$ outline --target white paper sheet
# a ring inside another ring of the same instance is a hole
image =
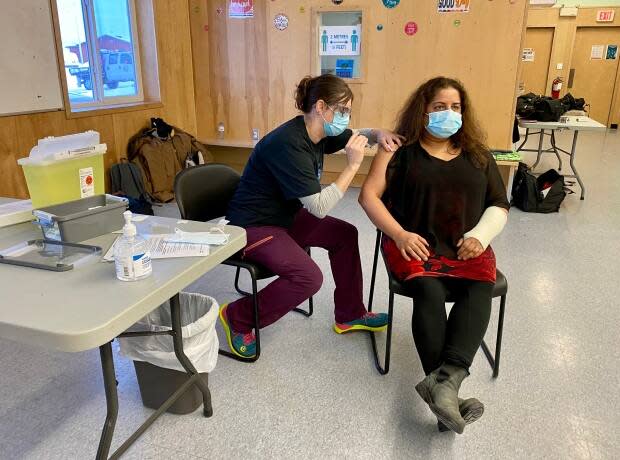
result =
[[[532,48],[523,48],[522,53],[522,61],[527,62],[534,62],[535,60],[535,50]]]
[[[209,245],[201,244],[179,243],[164,241],[172,236],[168,234],[161,234],[159,235],[143,235],[147,242],[147,249],[150,253],[152,259],[172,258],[181,257],[201,257],[209,255]],[[114,248],[118,238],[104,256],[103,261],[114,261]]]
[[[591,54],[590,58],[593,59],[602,59],[604,54],[605,46],[606,45],[592,45],[591,50]]]

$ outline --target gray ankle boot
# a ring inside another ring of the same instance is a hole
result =
[[[416,390],[432,411],[443,424],[454,432],[461,434],[465,426],[465,421],[459,411],[458,393],[462,380],[468,376],[468,371],[460,367],[448,364],[444,364],[430,374],[422,381],[416,385]]]
[[[461,415],[465,421],[466,425],[474,422],[481,418],[484,412],[484,406],[482,402],[475,398],[469,398],[465,400],[458,398],[459,404],[459,411]],[[443,432],[451,430],[444,425],[441,421],[438,420],[438,431]]]

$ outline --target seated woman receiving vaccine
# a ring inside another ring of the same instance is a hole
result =
[[[458,397],[461,382],[467,376],[474,357],[483,339],[490,316],[492,292],[496,274],[495,257],[489,243],[505,226],[509,204],[496,163],[484,143],[484,137],[473,115],[470,99],[461,82],[439,76],[424,83],[411,96],[400,113],[396,132],[406,138],[406,144],[395,152],[379,149],[360,195],[360,202],[373,222],[385,234],[382,244],[389,268],[395,277],[410,284],[414,300],[412,330],[415,343],[426,377],[415,388],[442,424],[458,433],[462,433],[466,422],[474,421],[482,414],[483,406],[478,400],[463,400]],[[445,304],[448,296],[456,301],[447,318]]]

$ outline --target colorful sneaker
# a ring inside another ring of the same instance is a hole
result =
[[[351,321],[343,323],[335,323],[334,328],[335,332],[340,334],[356,330],[370,331],[375,332],[385,330],[388,322],[388,315],[385,313],[366,312],[361,318]]]
[[[256,341],[254,332],[244,334],[233,331],[230,327],[227,320],[226,311],[228,304],[224,304],[220,309],[219,316],[227,337],[227,340],[230,350],[236,355],[243,358],[253,358],[256,353]]]

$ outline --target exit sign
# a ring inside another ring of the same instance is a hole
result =
[[[599,22],[613,22],[614,18],[614,10],[598,10],[597,13],[596,21]]]

